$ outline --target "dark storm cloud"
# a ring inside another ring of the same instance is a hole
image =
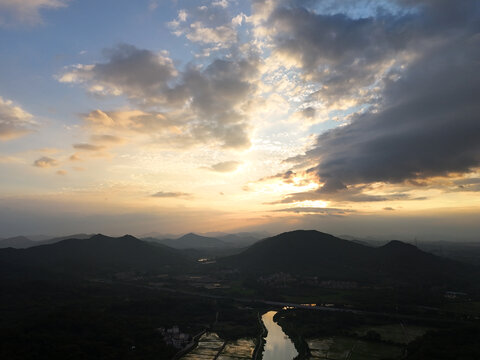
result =
[[[380,111],[367,113],[354,119],[351,124],[326,132],[318,137],[316,147],[309,155],[320,155],[320,163],[315,170],[322,179],[335,178],[347,184],[367,183],[376,181],[399,182],[409,179],[446,175],[452,172],[467,172],[480,165],[480,103],[477,98],[480,91],[480,67],[478,61],[480,45],[479,38],[460,38],[456,44],[449,44],[427,54],[410,67],[400,80],[387,84],[384,94],[384,104]]]
[[[375,64],[387,54],[405,50],[412,53],[413,58],[404,69],[382,79],[384,86],[379,95],[381,99],[377,108],[354,117],[350,124],[325,132],[319,136],[314,147],[304,157],[289,160],[294,162],[317,163],[312,169],[327,186],[332,183],[348,185],[378,182],[394,183],[456,173],[466,173],[480,165],[480,102],[477,97],[480,92],[480,2],[423,1],[414,3],[417,8],[411,15],[382,15],[376,18],[354,20],[342,15],[328,16],[315,15],[304,9],[292,8],[280,8],[274,14],[274,21],[287,24],[293,35],[278,38],[277,43],[281,51],[297,52],[301,59],[305,72],[318,74],[324,63],[333,64],[335,72],[345,66],[349,69],[340,75],[352,82],[352,86],[359,86],[358,79],[364,79],[363,70],[375,71]],[[401,5],[411,5],[412,1],[401,1]]]
[[[311,95],[312,99],[318,100],[327,106],[332,105],[340,106],[341,101],[350,100],[350,106],[354,106],[352,101],[356,101],[358,105],[378,102],[383,79],[402,72],[402,67],[409,63],[411,57],[420,52],[432,42],[438,42],[443,37],[449,37],[455,32],[462,31],[473,23],[478,9],[478,2],[472,1],[455,2],[442,0],[436,1],[419,1],[379,2],[377,12],[366,17],[351,17],[348,13],[349,8],[355,8],[356,2],[300,1],[277,1],[277,6],[269,15],[265,23],[273,40],[275,51],[288,57],[300,65],[306,78],[317,82],[319,90]],[[390,12],[387,7],[393,5],[405,11]],[[328,8],[328,12],[319,13],[316,8]]]

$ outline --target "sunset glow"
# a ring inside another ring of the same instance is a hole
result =
[[[44,233],[50,235],[79,232],[121,234],[126,231],[140,235],[154,231],[168,233],[212,230],[233,231],[309,227],[337,233],[356,231],[365,235],[386,231],[375,227],[388,219],[388,234],[401,237],[442,235],[448,237],[462,229],[462,236],[472,238],[479,234],[480,193],[479,64],[480,39],[473,9],[457,9],[455,18],[443,25],[441,13],[452,13],[448,5],[425,1],[416,4],[407,1],[311,2],[274,0],[232,1],[48,1],[0,2],[0,37],[2,44],[0,93],[0,236]],[[433,230],[419,222],[410,221],[414,216],[436,225]]]

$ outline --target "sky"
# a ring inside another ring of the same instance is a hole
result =
[[[405,239],[480,240],[480,2],[475,0],[393,0],[389,1],[275,0],[0,0],[0,237],[35,234],[104,233],[113,235],[159,233],[262,231],[273,233],[302,228],[315,229],[340,235]]]

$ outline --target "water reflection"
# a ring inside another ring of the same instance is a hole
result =
[[[293,360],[298,354],[293,343],[278,324],[274,322],[273,318],[277,311],[270,311],[262,315],[262,320],[268,331],[262,359],[265,360]]]

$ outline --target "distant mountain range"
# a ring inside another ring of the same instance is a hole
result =
[[[397,241],[392,241],[383,246],[377,247],[368,246],[355,242],[341,239],[325,233],[299,230],[285,233],[259,241],[244,250],[233,247],[228,241],[192,234],[187,234],[177,239],[169,240],[141,240],[129,235],[117,238],[110,237],[99,234],[88,238],[60,239],[50,239],[52,243],[21,249],[0,249],[0,271],[2,275],[16,273],[26,273],[33,274],[38,271],[52,272],[58,274],[95,274],[128,271],[139,271],[168,272],[172,271],[187,272],[194,267],[197,259],[210,249],[217,249],[217,263],[211,265],[215,268],[237,269],[244,275],[252,274],[257,276],[281,272],[301,276],[313,276],[327,280],[353,280],[362,282],[430,285],[466,284],[478,278],[479,273],[476,267],[439,257],[422,251],[412,245]],[[17,239],[18,243],[29,244],[25,239]],[[201,267],[209,272],[213,267]],[[236,252],[236,255],[224,256]]]
[[[17,237],[13,237],[5,239],[1,239],[0,242],[0,248],[6,248],[10,247],[15,248],[26,248],[37,245],[37,242],[30,239],[24,236],[15,236]]]
[[[152,233],[151,236],[144,236],[142,240],[159,243],[178,249],[196,249],[200,250],[209,249],[216,249],[220,250],[235,247],[239,248],[246,247],[263,238],[260,233],[249,233],[246,232],[242,233],[231,234],[223,233],[211,233],[217,236],[208,236],[191,233],[179,237],[163,235],[153,236],[157,233]],[[0,249],[9,247],[18,249],[22,249],[41,245],[52,244],[67,239],[87,239],[93,236],[93,234],[82,234],[84,233],[50,238],[43,236],[18,236],[5,239],[0,239]]]
[[[177,239],[147,239],[176,249],[193,249],[216,248],[222,248],[231,247],[232,245],[226,242],[216,238],[207,237],[199,235],[191,233],[184,235]]]
[[[53,244],[32,247],[27,249],[17,249],[9,248],[0,250],[0,269],[2,273],[29,272],[39,270],[61,274],[76,274],[129,271],[168,271],[188,268],[193,263],[182,255],[180,251],[161,245],[154,246],[129,235],[117,238],[110,237],[99,234],[86,239],[72,239],[62,240]]]
[[[74,234],[72,235],[64,236],[47,239],[44,239],[44,236],[40,237],[44,240],[33,240],[32,238],[24,236],[18,236],[0,240],[0,249],[9,247],[18,249],[22,249],[42,245],[51,244],[67,239],[87,239],[93,236],[92,234]]]
[[[237,248],[246,247],[254,243],[260,239],[251,233],[226,234],[220,233],[215,233],[217,237],[204,236],[193,233],[189,233],[175,239],[160,239],[152,237],[143,238],[142,240],[159,243],[177,249],[195,249],[199,250],[212,249],[217,249],[219,250],[237,247]]]
[[[278,272],[316,276],[320,278],[332,280],[355,280],[368,282],[391,281],[402,282],[406,284],[425,283],[464,283],[472,276],[471,267],[454,261],[438,257],[420,250],[414,246],[398,241],[392,241],[385,245],[377,248],[338,238],[334,236],[316,231],[308,231],[300,230],[285,233],[259,241],[241,253],[218,260],[220,266],[240,268],[242,272],[260,274],[268,274]]]

